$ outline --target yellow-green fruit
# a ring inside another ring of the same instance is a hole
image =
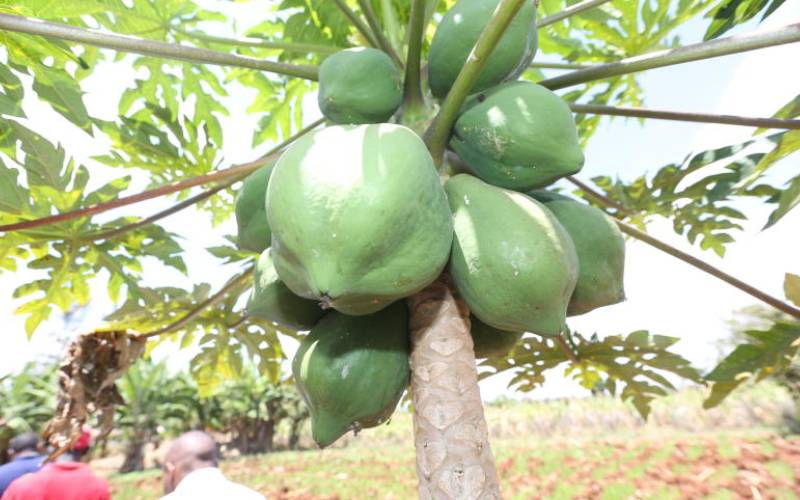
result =
[[[377,426],[389,419],[408,383],[410,373],[409,364],[408,312],[404,302],[398,302],[373,315],[354,317],[333,311],[327,314],[302,341],[292,363],[292,372],[299,391],[308,405],[311,415],[312,437],[319,446],[324,447],[331,444],[348,431]]]
[[[271,233],[266,217],[265,198],[268,182],[275,162],[271,162],[252,173],[244,179],[243,184],[236,196],[235,207],[235,216],[237,224],[237,245],[241,248],[254,252],[260,253],[270,246]]]
[[[268,321],[296,330],[307,330],[314,326],[325,313],[317,302],[299,297],[292,293],[280,280],[274,267],[270,249],[266,249],[259,257],[255,271],[254,288],[246,307],[247,312],[251,316]]]
[[[380,50],[369,48],[355,48],[340,51],[325,59],[319,69],[319,83],[318,104],[324,116],[333,122],[340,124],[357,124],[386,122],[396,112],[402,101],[402,76],[400,71],[387,54]]]
[[[557,194],[545,191],[536,191],[531,194],[545,205],[556,217],[570,235],[575,245],[579,263],[578,281],[568,306],[568,315],[573,316],[583,314],[597,308],[618,303],[625,300],[624,285],[623,281],[624,275],[625,247],[623,235],[613,220],[599,209]]]
[[[333,126],[305,136],[294,143],[279,159],[269,184],[267,199],[267,214],[272,233],[272,254],[279,277],[296,295],[319,301],[346,314],[359,315],[378,311],[392,302],[421,290],[438,276],[446,264],[452,242],[452,221],[446,198],[430,155],[422,140],[407,127],[389,124],[354,126]]]
[[[562,331],[565,321],[567,305],[577,280],[578,264],[574,246],[568,234],[549,210],[540,203],[521,193],[494,187],[470,175],[462,174],[450,178],[445,187],[453,215],[455,235],[449,270],[457,289],[474,315],[489,326],[505,331],[527,331],[548,336],[556,336]]]
[[[546,88],[530,82],[513,82],[499,85],[470,99],[456,122],[450,144],[459,156],[477,176],[493,185],[516,190],[527,190],[548,185],[563,177],[579,172],[585,161],[578,140],[577,132],[572,113],[567,103]]]
[[[500,0],[459,0],[444,16],[438,26],[431,43],[428,61],[429,85],[434,96],[443,97],[447,94],[477,41],[481,33],[488,23]],[[537,50],[537,33],[535,16],[536,2],[526,0],[508,27],[486,62],[471,92],[479,92],[507,79],[516,79],[530,63]]]
[[[473,340],[474,348],[474,353],[476,358],[494,358],[505,357],[521,338],[524,332],[512,332],[496,329],[487,325],[473,315],[470,318],[471,328],[470,332]]]

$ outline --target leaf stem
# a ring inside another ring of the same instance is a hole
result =
[[[107,240],[136,229],[153,223],[159,220],[178,212],[212,196],[218,192],[228,187],[246,175],[246,173],[227,181],[180,202],[151,216],[134,223],[127,224],[117,228],[89,235],[79,238],[80,241],[88,241]]]
[[[438,113],[425,134],[425,141],[437,166],[441,164],[452,127],[458,115],[459,110],[472,89],[489,57],[510,23],[526,0],[500,0],[491,18],[484,29],[447,95]]]
[[[177,32],[196,39],[212,43],[216,43],[228,45],[263,48],[297,52],[310,53],[331,54],[343,49],[341,47],[307,43],[291,42],[279,42],[271,41],[254,37],[238,38],[230,38],[211,35],[196,31],[185,30],[178,28],[172,28]]]
[[[226,169],[194,177],[125,197],[71,211],[40,218],[0,226],[0,232],[7,232],[41,226],[92,215],[184,190],[195,186],[232,178],[236,178],[248,174],[267,163],[286,146],[322,123],[325,119],[319,119],[298,132],[260,158],[251,162]]]
[[[393,59],[397,65],[401,68],[404,66],[402,61],[383,32],[383,29],[369,1],[370,0],[358,0],[358,3],[365,17],[375,39],[378,43],[379,47]]]
[[[800,23],[795,23],[781,28],[738,36],[722,38],[681,47],[636,56],[610,63],[598,65],[541,81],[538,83],[552,90],[559,89],[592,81],[635,72],[743,52],[800,41]]]
[[[553,69],[585,69],[591,67],[591,65],[576,64],[570,63],[558,63],[538,62],[534,62],[530,64],[530,68]]]
[[[615,221],[623,232],[695,267],[737,288],[771,306],[796,318],[800,319],[800,310],[732,276],[709,264],[686,253],[638,229],[619,220]]]
[[[537,23],[537,27],[541,27],[558,22],[571,16],[601,5],[610,1],[611,0],[585,0],[585,1],[572,5],[557,13],[543,18]]]
[[[408,41],[408,47],[404,83],[404,101],[409,108],[418,108],[424,104],[424,98],[422,92],[420,73],[421,67],[421,54],[424,26],[425,0],[412,0],[408,30],[409,34]]]
[[[639,108],[576,104],[571,103],[570,107],[574,112],[581,113],[647,118],[682,121],[736,125],[766,128],[800,129],[800,120],[771,118],[752,117],[684,112]]]
[[[10,31],[66,40],[94,46],[150,56],[199,63],[250,68],[310,80],[317,80],[318,67],[292,64],[262,60],[257,58],[199,48],[178,44],[168,43],[125,35],[121,35],[19,16],[0,13],[0,30]]]
[[[401,46],[400,39],[400,29],[399,22],[393,7],[392,0],[381,0],[381,7],[383,15],[384,26],[386,27],[387,35],[391,45],[396,51],[400,51]]]
[[[248,268],[243,273],[231,280],[216,293],[204,301],[185,315],[177,320],[163,327],[150,332],[138,335],[137,338],[147,339],[176,330],[187,324],[200,315],[206,309],[213,306],[223,300],[227,294],[248,280],[252,277],[252,268]]]
[[[725,282],[763,302],[779,310],[796,318],[800,319],[800,310],[783,301],[756,288],[711,265],[676,248],[614,217],[616,223],[621,231],[701,270]],[[590,196],[606,206],[632,214],[632,212],[573,178],[568,176],[569,180]]]
[[[559,348],[562,352],[571,362],[577,364],[581,362],[571,347],[566,341],[563,336],[560,335],[554,339]]]
[[[347,6],[344,0],[334,0],[337,6],[363,36],[369,45],[376,48],[380,46],[378,42],[374,37],[369,28],[356,14],[356,13]]]

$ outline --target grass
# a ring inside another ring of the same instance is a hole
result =
[[[623,403],[605,398],[537,403],[506,402],[487,406],[487,415],[504,498],[517,499],[541,498],[558,499],[585,498],[611,499],[648,498],[668,500],[682,498],[732,499],[749,496],[755,487],[763,498],[798,498],[800,494],[800,438],[782,438],[777,421],[752,420],[754,411],[738,409],[748,404],[758,404],[777,411],[762,411],[760,415],[779,415],[777,399],[759,389],[759,394],[744,393],[726,404],[725,411],[700,417],[692,406],[702,400],[693,393],[675,395],[670,403],[674,416],[667,413],[668,406],[654,408],[654,416],[659,423],[628,420],[632,415]],[[269,498],[292,499],[403,499],[416,497],[416,475],[410,414],[398,411],[390,425],[366,431],[325,450],[287,451],[223,461],[222,469],[229,478],[259,490]],[[124,500],[159,498],[162,477],[158,469],[144,472],[110,477],[114,499]],[[603,428],[595,419],[602,414]],[[620,423],[633,422],[628,428]]]

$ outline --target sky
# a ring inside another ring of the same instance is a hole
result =
[[[641,329],[682,339],[673,349],[704,369],[710,368],[720,356],[714,342],[729,335],[726,323],[736,309],[755,303],[755,299],[720,281],[639,242],[627,240],[625,288],[628,301],[570,319],[570,327],[585,334],[624,334]],[[795,44],[649,71],[641,76],[647,107],[715,113],[768,116],[798,93],[797,79],[789,77],[787,61],[797,60],[800,46]],[[708,149],[748,138],[753,128],[648,120],[642,125],[636,120],[618,118],[605,121],[586,149],[586,164],[579,177],[586,180],[596,175],[616,175],[624,179],[655,171],[669,162],[680,162],[687,152]],[[729,248],[724,260],[689,245],[686,239],[674,233],[668,220],[656,220],[647,228],[651,234],[781,298],[784,272],[800,273],[799,210],[793,211],[774,227],[761,231],[769,211],[755,205],[746,206],[753,218]],[[30,273],[0,275],[0,321],[5,326],[0,347],[0,376],[20,369],[24,363],[45,354],[56,355],[64,348],[62,338],[101,325],[103,316],[113,309],[100,282],[93,289],[96,299],[79,320],[65,326],[57,315],[29,341],[24,334],[24,318],[12,314],[19,303],[10,296],[16,284],[32,279]],[[167,269],[145,275],[147,286],[188,284],[199,275],[218,288],[234,270],[220,265],[203,249],[220,243],[220,235],[235,232],[233,221],[215,229],[188,210],[164,220],[167,229],[186,235],[185,227],[192,227],[191,239],[186,241],[187,261],[194,274],[188,277]],[[26,100],[25,107],[33,127],[53,139],[69,145],[79,160],[91,164],[88,157],[104,152],[105,142],[93,140],[67,126],[65,121],[34,100]],[[86,83],[85,101],[91,114],[107,119],[115,118],[117,98],[132,77],[132,70],[104,65]],[[269,148],[269,144],[253,149],[249,141],[258,116],[224,118],[226,166],[252,160]],[[500,375],[481,382],[483,398],[489,400],[502,396],[548,398],[586,395],[586,391],[554,371],[544,386],[527,395],[511,394],[506,388],[509,377]],[[800,2],[787,2],[761,26],[753,22],[737,28],[732,34],[785,25],[800,20]],[[701,41],[705,23],[697,21],[682,28],[683,44]],[[790,173],[798,171],[800,159],[796,153],[774,168],[777,178],[788,178]],[[155,200],[125,210],[145,216],[169,205],[169,200]],[[174,355],[175,346],[168,346],[156,356],[169,354],[173,367],[185,366],[192,354],[191,349]],[[248,3],[232,5],[243,20],[248,18]],[[248,101],[253,93],[243,88],[234,99]],[[306,120],[317,119],[312,97]],[[291,355],[297,345],[290,338],[285,346]],[[107,180],[100,174],[91,181],[98,184]],[[113,218],[120,212],[112,212],[104,217]]]

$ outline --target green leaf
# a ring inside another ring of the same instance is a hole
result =
[[[796,322],[779,321],[774,323],[770,329],[762,331],[752,330],[745,332],[746,336],[750,338],[750,343],[739,345],[726,357],[704,378],[708,381],[714,383],[710,396],[704,403],[704,408],[710,408],[717,405],[737,387],[747,380],[754,378],[758,380],[769,374],[787,367],[798,350],[800,335],[800,323]]]
[[[796,305],[800,307],[800,275],[796,275],[791,273],[786,273],[784,283],[784,292],[787,299],[792,302]]]
[[[769,216],[768,221],[764,228],[765,229],[772,226],[776,223],[791,210],[799,204],[800,204],[800,176],[797,176],[789,182],[788,187],[781,192],[778,198],[778,206]]]
[[[785,0],[741,0],[723,0],[716,8],[709,13],[706,17],[711,17],[712,21],[707,30],[704,36],[704,40],[709,40],[718,37],[731,29],[737,25],[745,22],[754,17],[760,12],[764,11],[763,19],[767,17],[783,4]]]

